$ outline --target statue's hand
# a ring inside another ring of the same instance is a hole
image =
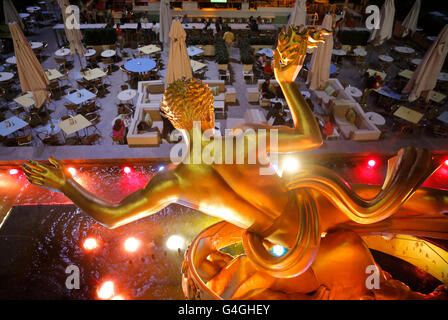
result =
[[[49,166],[43,165],[31,160],[27,160],[22,166],[22,169],[26,176],[29,182],[35,185],[41,186],[53,191],[61,192],[64,185],[66,181],[66,177],[64,172],[60,163],[52,157],[48,159],[53,166]]]
[[[324,36],[331,34],[326,30],[317,30],[314,28],[305,28],[301,30],[301,26],[297,27],[290,26],[287,32],[283,29],[279,35],[277,47],[274,52],[274,71],[277,81],[286,81],[290,82],[295,80],[304,62],[308,48],[316,47],[319,42],[324,42]]]

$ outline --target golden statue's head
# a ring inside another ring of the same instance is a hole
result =
[[[214,113],[214,100],[213,95],[208,86],[202,83],[199,79],[183,78],[170,83],[165,90],[161,108],[166,118],[168,118],[176,129],[191,130],[194,122],[201,121],[201,130],[213,129],[215,124]]]

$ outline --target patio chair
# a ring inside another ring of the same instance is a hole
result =
[[[67,59],[63,57],[55,57],[54,59],[55,61],[58,65],[59,70],[63,69],[67,69],[66,67]]]
[[[46,145],[57,146],[62,145],[57,136],[58,135],[48,135],[47,133],[43,132],[39,133],[36,134],[36,135],[42,143]]]
[[[25,135],[17,137],[17,144],[18,146],[22,146],[31,145],[32,141],[32,134],[27,134],[29,135]]]
[[[77,104],[64,104],[65,108],[66,108],[67,112],[68,115],[72,114],[75,115],[77,114],[78,106]]]
[[[124,137],[120,136],[111,136],[113,143],[114,145],[114,143],[122,145],[120,144],[124,144]]]
[[[49,89],[51,93],[54,98],[54,99],[59,100],[61,97],[63,89],[60,86],[58,81],[53,81],[49,83],[48,89]]]
[[[96,143],[101,139],[101,136],[102,135],[94,133],[96,134],[92,134],[86,137],[81,138],[81,144],[86,145],[92,145]]]

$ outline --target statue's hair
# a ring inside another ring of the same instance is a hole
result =
[[[168,85],[165,91],[161,106],[164,116],[169,119],[175,128],[189,130],[193,128],[193,122],[209,119],[210,113],[214,113],[214,100],[213,95],[208,86],[199,80],[190,78],[183,78],[175,81]]]

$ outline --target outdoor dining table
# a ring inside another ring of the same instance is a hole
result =
[[[394,91],[388,87],[386,86],[384,86],[378,90],[376,90],[377,93],[386,97],[396,100],[401,100],[402,96],[401,94]]]
[[[135,98],[137,91],[132,89],[129,89],[122,91],[118,93],[117,98],[119,100],[124,102],[129,101]]]
[[[69,135],[75,133],[76,133],[79,139],[79,135],[78,133],[79,131],[88,127],[92,125],[92,123],[82,115],[80,114],[79,114],[74,117],[70,117],[70,118],[65,120],[58,123],[58,126],[63,130],[65,134]]]
[[[192,71],[195,72],[207,66],[206,65],[206,64],[200,62],[195,60],[190,60],[191,68],[192,66]]]
[[[270,48],[263,48],[258,51],[258,54],[265,54],[267,57],[272,58],[273,58],[273,50]]]
[[[416,51],[412,48],[404,46],[398,46],[394,47],[394,50],[399,53],[406,54],[411,54],[415,52]]]
[[[344,56],[346,55],[346,51],[345,51],[342,49],[333,49],[332,52],[333,55],[340,56]]]
[[[31,7],[27,7],[26,10],[29,12],[33,13],[33,12],[41,10],[41,8],[37,6],[29,6]]]
[[[149,45],[138,48],[139,51],[144,54],[149,54],[147,55],[154,53],[161,51],[161,50],[158,46],[154,45],[150,44],[152,45]]]
[[[13,78],[14,76],[14,74],[9,72],[0,72],[0,82],[7,81]]]
[[[399,73],[399,77],[400,76],[407,79],[411,79],[412,75],[413,75],[413,71],[412,71],[408,69],[402,71]]]
[[[88,69],[88,70],[81,73],[82,77],[86,80],[89,81],[106,76],[106,73],[102,70],[99,68],[95,68],[93,69]]]
[[[43,42],[37,42],[34,41],[30,42],[30,45],[33,50],[36,49],[38,49],[42,47],[43,46]]]
[[[16,57],[14,56],[12,56],[8,58],[7,57],[6,62],[9,64],[16,64]]]
[[[96,54],[96,50],[91,48],[87,50],[84,55],[86,56],[84,57],[90,57]]]
[[[381,126],[385,124],[386,122],[385,118],[381,115],[375,112],[366,112],[365,115],[368,121],[369,121],[375,125],[377,126]]]
[[[417,66],[420,65],[421,61],[422,63],[422,59],[420,58],[413,58],[415,59],[411,59],[410,61],[413,65]]]
[[[203,53],[205,51],[197,47],[193,46],[189,46],[187,49],[188,55],[191,56],[195,56]]]
[[[114,50],[104,50],[106,51],[102,51],[101,56],[105,58],[109,58],[114,56],[116,55],[116,51]]]
[[[62,48],[55,51],[55,55],[61,57],[63,57],[71,54],[71,53],[70,49],[64,48]]]
[[[428,36],[427,39],[431,41],[435,41],[437,38],[437,36]]]
[[[394,113],[394,117],[395,116],[408,121],[412,123],[416,124],[422,119],[424,115],[421,113],[408,108],[404,106],[400,106]]]
[[[439,81],[448,81],[448,73],[446,72],[440,72],[438,78]]]
[[[46,70],[45,73],[49,81],[54,80],[59,78],[63,76],[57,69],[48,69],[50,70]]]
[[[443,123],[448,124],[448,111],[445,111],[443,112],[436,118],[440,121],[445,122]]]
[[[29,124],[16,116],[14,116],[1,122],[0,123],[0,135],[5,137],[27,126]]]
[[[443,94],[432,90],[429,93],[429,99],[437,103],[439,103],[443,101],[446,97],[447,96]]]
[[[367,55],[367,51],[363,49],[357,48],[353,50],[353,53],[357,56],[365,56]]]
[[[25,19],[29,17],[31,15],[28,13],[19,13],[19,17],[23,19]]]
[[[154,60],[147,58],[137,58],[126,62],[124,65],[125,69],[131,72],[139,73],[143,73],[147,72],[151,70],[156,66],[156,62]]]
[[[65,98],[72,103],[78,105],[84,103],[89,100],[95,98],[96,96],[95,94],[91,92],[86,89],[80,89],[82,90],[77,90],[76,92],[66,95]]]
[[[344,90],[347,94],[355,98],[358,98],[362,96],[362,91],[356,87],[348,85]]]
[[[58,134],[60,131],[61,133],[61,127],[56,124],[54,119],[50,119],[47,123],[46,125],[36,128],[34,130],[39,133],[45,133],[52,136]],[[60,118],[59,121],[57,122],[60,122]]]
[[[15,98],[14,101],[19,104],[26,108],[28,108],[34,105],[35,102],[33,94],[31,92],[27,92],[19,97]]]
[[[387,55],[379,55],[378,57],[381,61],[389,63],[394,61],[395,60],[391,57]]]

